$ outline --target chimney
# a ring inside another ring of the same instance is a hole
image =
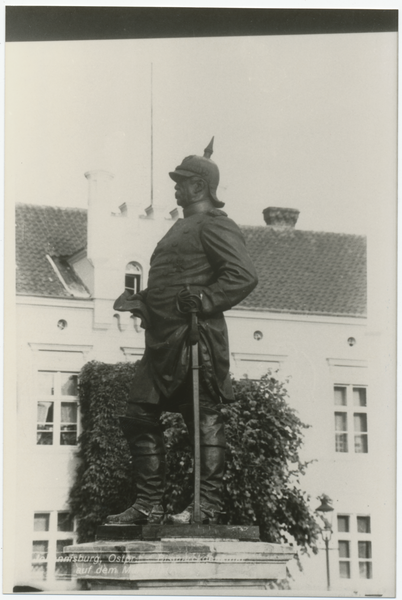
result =
[[[263,210],[264,221],[267,225],[272,227],[286,229],[291,229],[295,227],[300,211],[296,209],[289,208],[275,207],[269,207]]]

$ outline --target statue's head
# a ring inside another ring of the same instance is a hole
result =
[[[175,170],[169,173],[171,179],[177,183],[181,178],[198,176],[207,183],[211,200],[216,207],[223,207],[225,204],[218,199],[216,193],[219,182],[219,170],[217,165],[210,158],[213,152],[213,144],[214,138],[213,136],[209,144],[205,149],[203,157],[194,155],[187,156]]]

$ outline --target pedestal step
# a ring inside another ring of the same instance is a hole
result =
[[[269,579],[239,579],[211,580],[207,579],[171,580],[158,580],[142,581],[144,580],[133,581],[92,579],[85,582],[82,588],[86,591],[99,592],[130,592],[133,594],[170,595],[201,595],[236,596],[266,595],[257,592],[272,589],[273,580]]]
[[[226,587],[231,589],[237,586],[263,589],[270,581],[286,578],[286,562],[292,558],[294,551],[290,545],[269,544],[258,541],[198,537],[164,537],[160,540],[113,540],[103,540],[66,547],[63,551],[73,564],[75,577],[84,585],[94,586],[98,589],[142,589],[153,586],[170,588],[193,587],[199,590],[200,582],[208,581],[216,587]],[[183,526],[170,526],[169,530],[171,534],[178,534]],[[202,527],[204,535],[216,526],[197,526]],[[237,526],[237,536],[243,530],[250,529]],[[163,531],[166,526],[161,526]]]
[[[165,539],[202,538],[226,540],[259,541],[259,526],[219,525],[204,525],[200,524],[178,525],[157,524],[145,525],[128,525],[108,524],[98,527],[96,538],[98,541],[105,540],[150,540],[148,541]]]

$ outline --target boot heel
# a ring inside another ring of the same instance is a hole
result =
[[[148,517],[148,523],[151,524],[160,524],[163,522],[164,518],[164,512],[163,507],[160,505],[152,508],[152,510]]]

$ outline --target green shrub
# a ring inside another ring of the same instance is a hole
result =
[[[135,483],[132,476],[131,459],[127,444],[122,434],[117,415],[123,413],[127,398],[126,384],[135,372],[135,365],[128,363],[121,363],[110,365],[93,361],[86,364],[81,371],[79,387],[79,401],[82,419],[82,431],[78,443],[78,456],[80,460],[77,469],[75,482],[70,492],[70,501],[71,511],[78,519],[78,542],[94,540],[97,526],[103,522],[106,515],[120,511],[130,505],[135,491]]]
[[[259,381],[247,380],[233,381],[237,402],[223,407],[227,445],[223,500],[226,522],[230,524],[259,524],[262,540],[276,542],[289,541],[289,535],[302,549],[315,548],[317,533],[315,521],[307,505],[308,496],[300,490],[299,477],[305,472],[306,464],[300,462],[298,453],[303,441],[304,425],[286,402],[287,393],[284,385],[269,373]],[[122,511],[133,503],[135,490],[128,447],[120,429],[117,415],[122,414],[127,398],[127,384],[133,376],[136,366],[129,363],[120,363],[112,366],[92,361],[83,368],[80,379],[80,402],[82,414],[83,432],[80,438],[78,454],[80,458],[76,480],[70,494],[71,509],[78,519],[79,542],[93,540],[97,526],[103,522],[106,515]],[[179,512],[190,502],[193,488],[190,440],[181,416],[174,413],[163,413],[161,418],[168,452],[168,482],[165,495],[165,508],[167,512]]]

